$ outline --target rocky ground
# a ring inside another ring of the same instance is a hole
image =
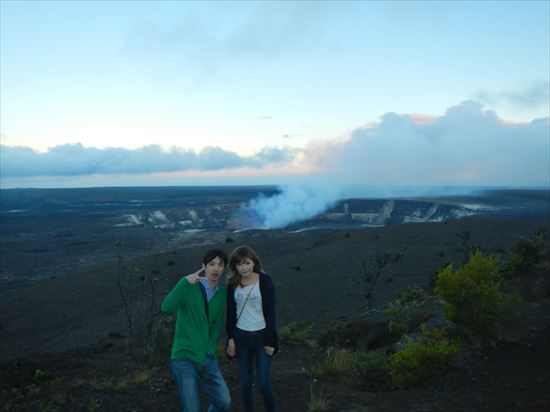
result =
[[[327,348],[326,331],[338,323],[343,334],[350,323],[382,321],[384,308],[409,286],[416,285],[431,294],[435,273],[449,262],[460,263],[469,250],[477,246],[502,260],[506,260],[506,251],[522,236],[530,236],[541,230],[550,235],[550,222],[546,219],[494,219],[484,218],[435,223],[407,224],[369,229],[309,231],[293,234],[276,231],[244,231],[211,245],[230,252],[238,244],[249,244],[262,258],[266,271],[273,276],[277,292],[279,327],[295,322],[301,325],[312,325],[311,338],[315,345],[283,344],[273,363],[272,380],[280,411],[305,411],[313,398],[323,393],[330,411],[549,411],[550,405],[547,383],[550,379],[550,264],[547,258],[505,286],[522,294],[525,302],[518,315],[511,320],[501,342],[490,347],[463,349],[446,374],[413,388],[398,389],[382,378],[367,380],[314,377],[312,370],[324,359]],[[147,362],[129,360],[127,343],[128,327],[117,284],[117,265],[98,265],[88,270],[42,282],[0,303],[0,371],[1,409],[8,411],[169,411],[178,410],[177,392],[168,371],[169,343],[158,338]],[[158,255],[123,261],[125,273],[154,274],[154,308],[181,276],[196,270],[206,246],[182,246]],[[231,391],[235,411],[242,410],[237,374],[237,364],[220,356],[221,368]],[[393,257],[383,268],[374,287],[365,282],[365,276],[376,266],[376,257],[384,254]],[[146,323],[147,292],[136,297],[132,313],[137,323]],[[169,329],[170,318],[161,321],[154,317],[164,332]],[[141,350],[144,346],[136,338],[135,345]],[[428,312],[437,311],[437,305],[431,305]]]

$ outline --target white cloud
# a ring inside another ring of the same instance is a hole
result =
[[[355,129],[348,140],[344,142],[334,151],[340,154],[330,160],[326,156],[316,161],[329,162],[334,173],[354,184],[433,185],[465,184],[512,185],[535,184],[547,184],[549,179],[550,128],[548,118],[533,121],[527,124],[508,124],[500,119],[495,112],[483,109],[481,104],[471,101],[466,101],[448,109],[446,114],[430,122],[417,124],[410,116],[386,113],[379,124]]]
[[[548,117],[523,124],[511,124],[500,119],[497,114],[472,101],[466,101],[449,109],[440,117],[422,117],[422,121],[418,121],[419,115],[385,113],[378,123],[357,128],[341,139],[311,141],[305,149],[282,147],[265,147],[248,157],[220,147],[208,147],[199,152],[175,147],[165,151],[158,145],[144,146],[138,149],[114,148],[101,149],[75,144],[55,146],[43,154],[26,147],[0,146],[0,172],[3,180],[36,176],[79,176],[124,174],[136,176],[141,175],[197,171],[196,176],[222,170],[235,172],[246,169],[248,174],[269,177],[270,168],[285,166],[285,174],[309,174],[309,179],[300,181],[299,186],[293,193],[313,193],[320,203],[329,204],[355,185],[383,186],[514,185],[550,185],[550,125]],[[330,196],[324,194],[323,186],[333,186]],[[229,184],[236,174],[224,173]],[[283,198],[288,203],[293,198],[300,199],[299,195]]]
[[[520,110],[526,110],[535,109],[541,107],[549,109],[550,99],[550,83],[547,81],[537,81],[522,89],[514,90],[494,91],[482,90],[476,93],[476,99],[484,103],[495,105],[505,104]]]
[[[98,149],[84,147],[81,143],[56,146],[43,153],[38,152],[30,148],[17,146],[1,146],[0,153],[0,169],[2,178],[38,176],[70,176],[100,174],[140,174],[183,171],[189,170],[208,171],[247,167],[260,168],[287,163],[294,159],[295,151],[288,148],[265,148],[251,156],[242,156],[234,152],[217,147],[208,147],[197,153],[191,150],[172,148],[166,151],[157,145],[149,145],[137,149],[115,148]]]
[[[165,27],[153,20],[143,20],[132,27],[128,34],[121,52],[131,54],[176,52],[184,57],[210,60],[219,59],[234,59],[254,56],[260,58],[273,57],[282,53],[299,54],[312,52],[322,41],[323,36],[327,33],[326,27],[332,25],[335,17],[353,16],[355,5],[344,5],[317,3],[280,3],[272,2],[244,8],[228,4],[223,11],[232,23],[223,25],[194,17],[188,14],[179,18],[177,23]]]
[[[300,180],[281,188],[281,193],[269,198],[259,197],[242,206],[240,218],[247,220],[249,226],[268,228],[279,228],[300,220],[310,218],[323,211],[342,198],[358,195],[358,188],[365,187],[361,194],[380,197],[431,194],[437,194],[437,187],[452,186],[505,186],[550,185],[550,123],[548,118],[535,120],[528,124],[511,124],[501,121],[494,111],[484,110],[481,104],[471,101],[466,101],[456,106],[449,108],[445,115],[430,121],[417,122],[415,116],[387,113],[381,119],[380,123],[355,129],[346,140],[314,142],[309,145],[304,154],[305,159],[315,164],[321,173]]]

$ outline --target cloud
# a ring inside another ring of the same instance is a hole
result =
[[[345,139],[340,140],[311,142],[301,156],[316,167],[317,174],[280,188],[280,193],[269,198],[259,197],[242,206],[237,218],[246,225],[264,228],[279,228],[304,219],[310,218],[323,211],[339,200],[351,196],[400,196],[449,194],[448,186],[456,188],[482,186],[511,186],[550,185],[550,118],[537,119],[527,124],[510,124],[500,119],[494,111],[487,110],[478,102],[466,101],[448,109],[444,116],[424,119],[420,122],[416,116],[385,113],[378,124],[357,128]]]
[[[266,147],[248,157],[217,147],[208,147],[199,152],[177,148],[163,151],[160,146],[152,145],[133,150],[121,148],[96,149],[77,144],[57,146],[42,154],[26,147],[0,146],[0,172],[3,178],[38,176],[87,176],[93,174],[140,174],[197,170],[206,173],[213,171],[252,168],[263,173],[271,167],[281,165],[297,165],[314,172],[301,178],[295,177],[292,184],[281,187],[281,193],[268,198],[260,197],[242,206],[239,217],[256,227],[283,227],[293,222],[314,216],[341,199],[352,196],[407,196],[438,193],[433,187],[516,186],[550,185],[550,118],[535,119],[529,123],[515,124],[504,121],[493,111],[474,101],[465,101],[448,109],[444,115],[436,117],[391,113],[384,114],[377,123],[353,129],[346,137],[340,139],[311,141],[304,149]]]
[[[529,86],[521,90],[492,91],[484,90],[479,91],[476,95],[476,99],[484,103],[493,105],[504,104],[523,110],[527,110],[541,107],[548,107],[550,102],[550,83],[547,81],[539,81],[533,83]]]
[[[326,28],[332,26],[334,19],[354,14],[355,5],[338,5],[326,3],[284,3],[270,2],[243,9],[228,7],[227,12],[232,14],[232,25],[221,27],[217,24],[210,24],[206,20],[186,15],[180,17],[176,23],[169,26],[162,25],[151,19],[141,21],[130,30],[121,49],[121,54],[125,56],[155,56],[155,60],[166,59],[172,63],[178,63],[187,72],[201,71],[207,69],[214,73],[223,65],[229,62],[242,59],[256,59],[263,61],[267,58],[276,58],[281,55],[302,55],[315,53],[324,43],[324,38],[332,32]]]
[[[239,168],[244,167],[260,168],[292,162],[297,153],[296,149],[284,148],[265,148],[251,156],[242,156],[234,152],[217,147],[206,147],[198,153],[191,150],[187,150],[174,147],[166,151],[157,145],[149,145],[137,149],[115,148],[98,149],[84,147],[81,143],[56,146],[43,153],[38,152],[30,148],[17,146],[0,146],[0,171],[3,178],[12,177],[47,176],[72,176],[96,174],[141,174],[193,170],[208,171]]]
[[[259,151],[254,155],[248,159],[248,165],[254,167],[260,168],[266,165],[277,164],[285,164],[289,163],[295,159],[302,151],[298,149],[285,148],[271,147],[265,147]]]
[[[272,57],[282,54],[294,54],[298,55],[311,54],[318,50],[327,34],[326,28],[331,26],[334,19],[346,13],[353,13],[353,7],[347,4],[343,7],[327,3],[279,3],[274,2],[258,5],[224,40],[224,49],[233,57]]]
[[[202,93],[206,90],[231,87],[242,81],[255,81],[256,76],[263,76],[270,72],[264,66],[283,63],[285,59],[306,58],[310,56],[340,53],[343,47],[337,31],[333,30],[334,21],[353,14],[357,6],[350,4],[341,4],[317,2],[264,2],[244,8],[234,7],[228,3],[223,12],[229,15],[228,24],[219,24],[216,19],[206,19],[186,13],[184,8],[180,15],[175,14],[175,22],[166,25],[152,17],[144,19],[129,29],[119,49],[120,60],[129,65],[129,71],[141,77],[152,79],[156,84],[168,86],[176,90],[184,90],[188,93]],[[243,77],[243,64],[256,75]],[[272,116],[262,116],[262,120],[269,120]]]
[[[197,158],[199,161],[201,167],[193,167],[196,168],[206,170],[210,170],[227,169],[240,167],[245,165],[246,159],[240,157],[237,153],[226,151],[218,147],[207,147],[202,150]]]
[[[535,120],[527,124],[508,124],[499,118],[494,111],[486,110],[478,102],[466,101],[448,109],[444,115],[428,123],[416,123],[410,116],[386,113],[377,125],[355,129],[349,139],[330,151],[330,157],[320,157],[317,161],[329,163],[336,174],[355,184],[432,185],[503,185],[546,184],[549,179],[550,128],[548,118]]]

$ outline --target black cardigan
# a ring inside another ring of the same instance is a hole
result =
[[[278,338],[276,330],[275,292],[273,282],[270,276],[262,272],[259,278],[259,285],[262,298],[262,309],[266,325],[263,338],[264,340],[264,346],[274,347],[276,353],[278,350]],[[227,340],[234,338],[234,333],[236,326],[237,319],[236,306],[234,295],[236,285],[228,283],[227,292],[226,328]]]

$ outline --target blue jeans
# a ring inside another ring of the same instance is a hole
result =
[[[208,412],[222,412],[229,411],[231,401],[229,391],[219,369],[216,358],[211,354],[207,354],[205,362],[202,364],[186,359],[171,359],[171,370],[177,384],[183,412],[199,412],[199,383],[201,383],[207,395],[213,403],[208,407]]]
[[[263,330],[252,332],[244,331],[237,328],[235,331],[235,340],[239,365],[241,387],[245,411],[250,412],[254,412],[252,393],[253,380],[254,376],[253,365],[255,359],[257,378],[260,390],[264,400],[265,406],[267,412],[275,412],[275,402],[274,395],[269,383],[269,377],[272,357],[265,352],[263,340]]]

